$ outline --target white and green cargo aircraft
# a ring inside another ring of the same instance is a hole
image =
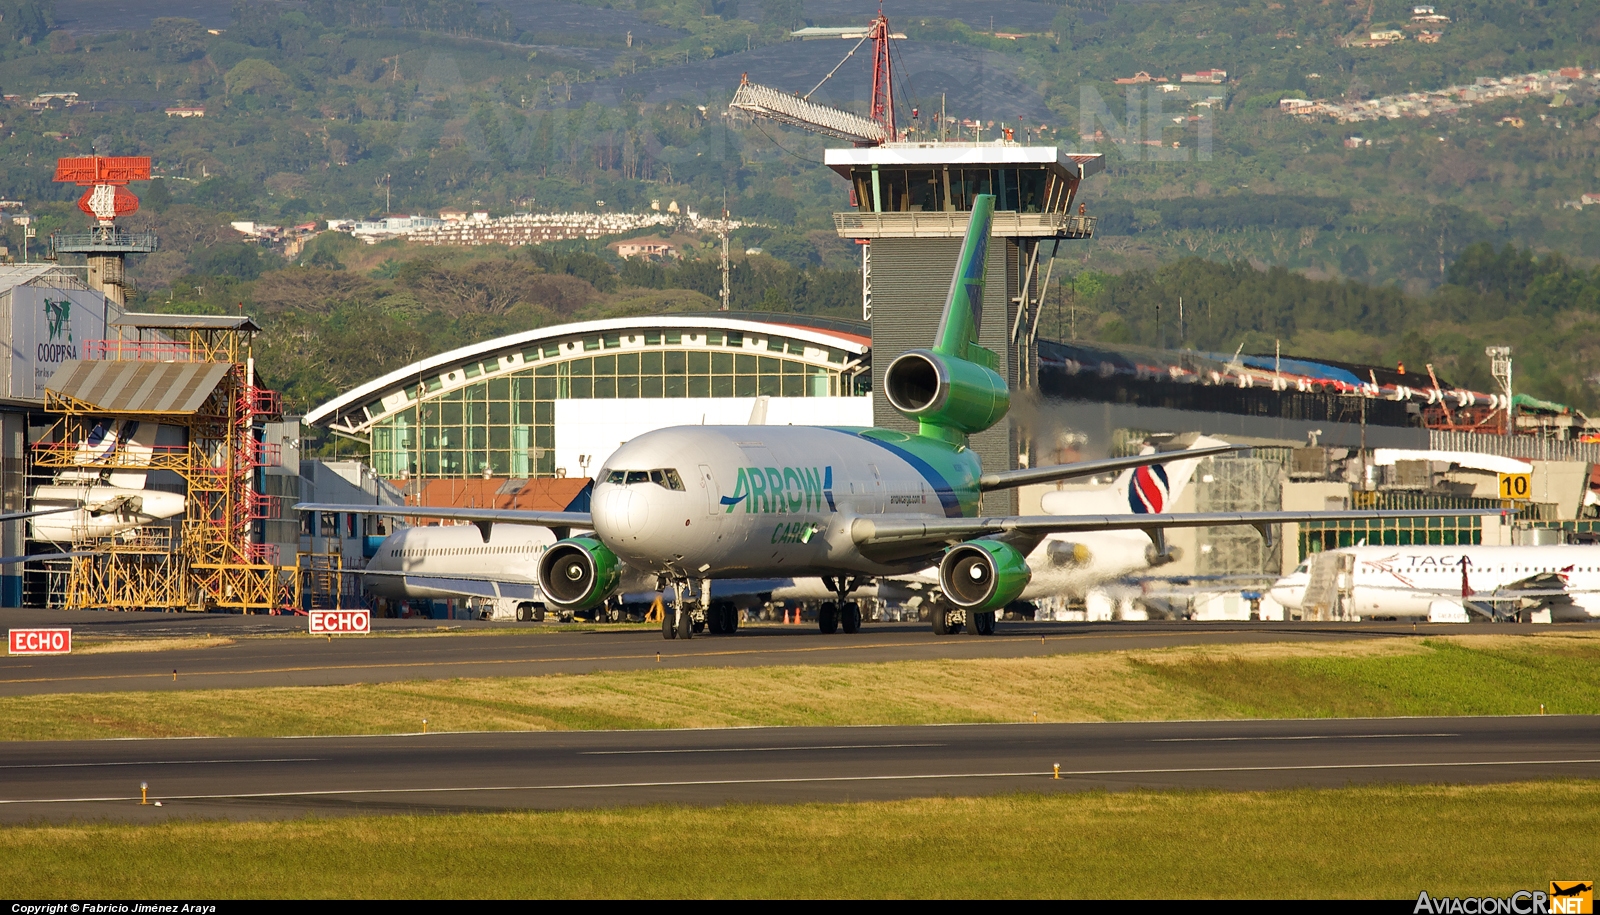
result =
[[[994,632],[996,613],[1020,595],[1031,579],[1027,556],[1049,533],[1144,530],[1158,546],[1165,528],[1248,524],[1268,535],[1274,525],[1295,521],[1472,514],[1464,511],[1159,513],[1139,503],[1122,515],[989,516],[981,512],[984,492],[1232,451],[1230,446],[986,473],[967,438],[1000,422],[1009,408],[1009,393],[993,353],[978,345],[986,256],[996,198],[978,194],[933,347],[900,354],[884,372],[885,393],[892,407],[920,424],[916,434],[881,428],[781,426],[679,426],[652,431],[623,444],[599,471],[589,513],[429,507],[426,517],[474,522],[487,542],[494,523],[551,527],[558,539],[542,551],[536,570],[546,606],[564,612],[593,608],[618,591],[626,569],[655,577],[658,588],[678,594],[662,624],[665,638],[690,638],[698,621],[715,633],[733,632],[738,623],[711,609],[711,580],[820,577],[839,600],[822,605],[818,623],[824,632],[859,630],[861,610],[848,594],[873,578],[905,575],[937,565],[941,599],[933,603],[932,629],[940,635],[967,628],[981,635]],[[302,504],[300,510],[350,511],[351,505]]]

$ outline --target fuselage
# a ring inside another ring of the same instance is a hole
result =
[[[185,512],[186,498],[181,494],[155,490],[92,484],[88,485],[42,485],[35,488],[31,501],[32,509],[73,508],[77,510],[39,516],[29,520],[30,535],[33,539],[62,543],[80,542],[114,535],[181,515]]]
[[[400,529],[382,541],[366,569],[383,574],[364,576],[363,587],[374,595],[393,600],[447,598],[462,596],[462,590],[449,585],[448,578],[458,576],[537,585],[536,565],[545,548],[556,539],[550,529],[529,525],[495,524],[486,543],[476,525],[410,527]]]
[[[1351,611],[1363,617],[1427,617],[1437,601],[1455,599],[1480,600],[1496,595],[1505,596],[1514,586],[1527,587],[1530,581],[1546,575],[1549,584],[1538,583],[1537,590],[1563,589],[1571,600],[1552,606],[1553,619],[1589,619],[1600,615],[1600,546],[1429,546],[1353,547],[1340,550],[1354,558],[1349,588]],[[1310,580],[1310,560],[1274,584],[1270,594],[1283,606],[1300,609]]]
[[[653,431],[625,443],[607,461],[597,480],[591,506],[595,530],[620,559],[639,571],[697,578],[760,578],[852,574],[904,574],[926,567],[934,556],[923,547],[908,555],[891,548],[862,550],[850,537],[853,520],[878,516],[945,518],[977,514],[979,459],[970,449],[932,438],[879,429],[779,426],[684,426]]]

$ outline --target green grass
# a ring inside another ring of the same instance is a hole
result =
[[[325,819],[242,823],[177,821],[156,825],[87,825],[0,828],[0,859],[8,895],[19,898],[496,897],[926,897],[1259,898],[1346,897],[1414,900],[1423,889],[1432,896],[1505,895],[1520,889],[1544,890],[1551,879],[1591,879],[1598,864],[1593,837],[1600,831],[1600,781],[1563,781],[1484,786],[1388,786],[1259,792],[1134,792],[956,798],[849,804],[754,805]]]
[[[1491,637],[1423,639],[1423,652],[1362,657],[1308,656],[1257,660],[1208,652],[1173,664],[1130,658],[1134,666],[1179,690],[1191,690],[1210,697],[1228,708],[1231,717],[1368,717],[1438,715],[1537,714],[1542,704],[1549,713],[1600,714],[1600,639]]]
[[[1019,658],[744,668],[670,668],[557,676],[396,682],[342,686],[44,695],[0,698],[0,732],[8,739],[71,739],[104,737],[321,735],[412,732],[427,718],[430,730],[614,729],[770,725],[868,725],[1040,721],[1524,714],[1600,714],[1600,638],[1587,632],[1558,630],[1542,636],[1481,636],[1332,643],[1216,646]]]

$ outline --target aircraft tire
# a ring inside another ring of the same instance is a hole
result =
[[[930,616],[933,634],[942,636],[950,634],[950,628],[948,622],[948,611],[943,606],[935,604],[930,610]]]
[[[676,638],[685,640],[692,639],[694,631],[694,624],[691,613],[686,609],[678,614],[676,633]]]
[[[663,638],[667,640],[672,640],[676,638],[675,611],[670,608],[664,607],[662,617],[662,630]]]
[[[833,634],[838,630],[839,617],[838,606],[832,601],[821,604],[818,614],[818,622],[819,630],[822,634],[829,635]]]
[[[730,603],[725,605],[726,609],[726,615],[724,619],[724,634],[736,634],[739,627],[739,610],[736,605]]]
[[[535,622],[543,622],[545,618],[545,607],[541,604],[536,604],[533,609],[531,618]]]
[[[984,613],[968,614],[971,618],[971,631],[973,635],[986,636],[994,635],[996,624],[996,615],[993,611]]]
[[[858,633],[861,627],[862,618],[859,602],[852,601],[843,605],[843,611],[841,620],[843,632],[848,635]]]

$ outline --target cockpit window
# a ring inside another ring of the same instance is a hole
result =
[[[666,489],[674,491],[687,491],[677,470],[668,468],[643,471],[610,471],[605,478],[606,483],[617,484],[654,483]]]

